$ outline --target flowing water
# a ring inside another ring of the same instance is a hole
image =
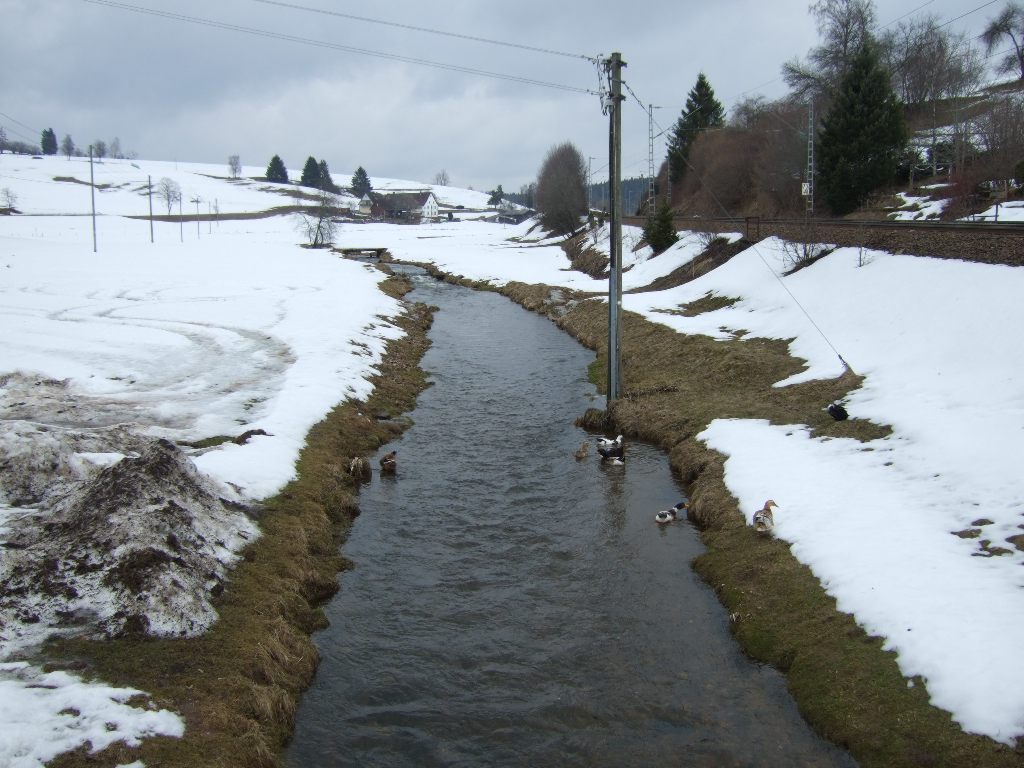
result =
[[[625,467],[603,466],[593,447],[593,437],[572,425],[587,407],[604,407],[585,375],[593,356],[546,320],[496,294],[472,291],[416,276],[417,289],[408,298],[439,306],[423,365],[434,383],[419,399],[411,429],[380,451],[398,450],[398,474],[377,477],[361,491],[361,512],[342,551],[356,566],[341,576],[341,590],[326,609],[331,626],[315,637],[323,658],[314,683],[301,702],[287,764],[294,766],[854,766],[849,756],[815,736],[801,719],[778,672],[746,660],[729,633],[727,615],[711,591],[688,567],[703,545],[688,522],[657,526],[653,515],[683,498],[661,450],[629,442]],[[572,454],[584,439],[591,443],[590,457],[577,463]]]

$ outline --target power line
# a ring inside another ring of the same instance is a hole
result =
[[[582,59],[593,62],[598,62],[599,58],[580,54],[492,39],[459,33],[372,18],[346,13],[273,0],[251,0],[259,3],[343,18],[370,23],[471,41],[520,49],[534,52]]]
[[[350,46],[232,24],[107,0],[82,0],[87,3],[219,29],[328,49],[369,56],[451,71],[583,94],[598,95],[595,91],[581,87],[543,81],[521,76],[487,71],[455,64],[451,64]]]

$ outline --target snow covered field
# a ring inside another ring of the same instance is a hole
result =
[[[98,165],[97,182],[112,185],[97,196],[99,253],[93,255],[88,187],[54,177],[89,178],[82,161],[0,156],[0,186],[17,192],[20,215],[0,217],[0,498],[0,541],[13,541],[30,522],[81,504],[79,490],[144,453],[160,438],[189,441],[261,430],[267,434],[187,452],[208,492],[193,510],[211,568],[225,570],[255,528],[234,506],[272,493],[289,480],[306,433],[342,396],[363,397],[401,305],[378,291],[379,272],[329,253],[301,249],[293,221],[286,217],[193,224],[156,224],[156,244],[149,244],[149,222],[120,218],[149,210],[139,191],[147,176],[176,178],[187,199],[215,200],[222,213],[263,210],[292,201],[263,183],[226,181],[224,168],[128,161]],[[893,426],[893,435],[870,444],[811,438],[804,426],[733,420],[714,422],[701,438],[728,457],[726,482],[749,516],[768,496],[777,500],[776,531],[869,632],[884,636],[906,675],[923,677],[935,704],[950,711],[964,728],[1008,743],[1024,733],[1024,673],[1018,655],[1024,632],[1024,553],[1008,539],[1024,534],[1024,475],[1017,466],[1024,449],[1024,304],[1024,270],[841,248],[805,270],[784,278],[781,244],[769,239],[679,289],[624,296],[624,307],[681,331],[728,339],[735,331],[788,340],[808,369],[788,382],[839,375],[842,363],[794,299],[866,382],[845,402],[851,416]],[[181,731],[177,716],[125,705],[126,693],[64,677],[43,682],[52,697],[40,694],[41,671],[19,664],[18,653],[52,627],[42,604],[37,617],[0,613],[0,765],[39,766],[54,747]],[[387,247],[398,257],[483,281],[545,283],[600,293],[607,284],[572,271],[557,241],[536,241],[529,226],[457,221],[419,226],[344,224],[337,245]],[[626,227],[624,288],[640,287],[686,263],[702,250],[693,234],[656,259],[630,247],[638,234]],[[112,621],[117,595],[98,587],[67,600],[63,608]],[[663,313],[709,293],[740,299],[733,306],[693,317]],[[480,193],[443,188],[436,193],[448,204],[482,208]],[[27,556],[25,550],[0,548],[0,575]],[[372,179],[376,188],[429,187],[410,182]],[[977,529],[976,539],[952,534]],[[201,595],[215,583],[195,585]]]

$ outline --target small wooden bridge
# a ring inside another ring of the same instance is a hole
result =
[[[361,246],[355,247],[336,247],[332,250],[342,254],[345,258],[364,259],[370,259],[375,258],[381,261],[387,252],[387,247]]]

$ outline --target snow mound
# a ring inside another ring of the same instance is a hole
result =
[[[146,445],[138,456],[95,460],[110,454],[76,452],[87,441],[80,431],[43,429],[49,439],[26,441],[47,446],[40,477],[50,467],[61,498],[46,511],[8,507],[0,534],[6,555],[0,563],[0,659],[9,655],[11,651],[38,643],[51,633],[96,632],[109,636],[142,633],[164,636],[193,636],[206,630],[217,618],[211,600],[222,591],[227,568],[238,559],[235,552],[259,534],[255,524],[240,506],[223,498],[211,480],[200,474],[190,459],[169,440],[135,437]],[[5,476],[37,473],[39,463],[33,453],[12,453],[5,458]],[[23,495],[38,490],[32,481],[18,487],[18,501],[41,502],[47,491],[34,500]],[[8,428],[24,435],[33,428],[22,423]]]

